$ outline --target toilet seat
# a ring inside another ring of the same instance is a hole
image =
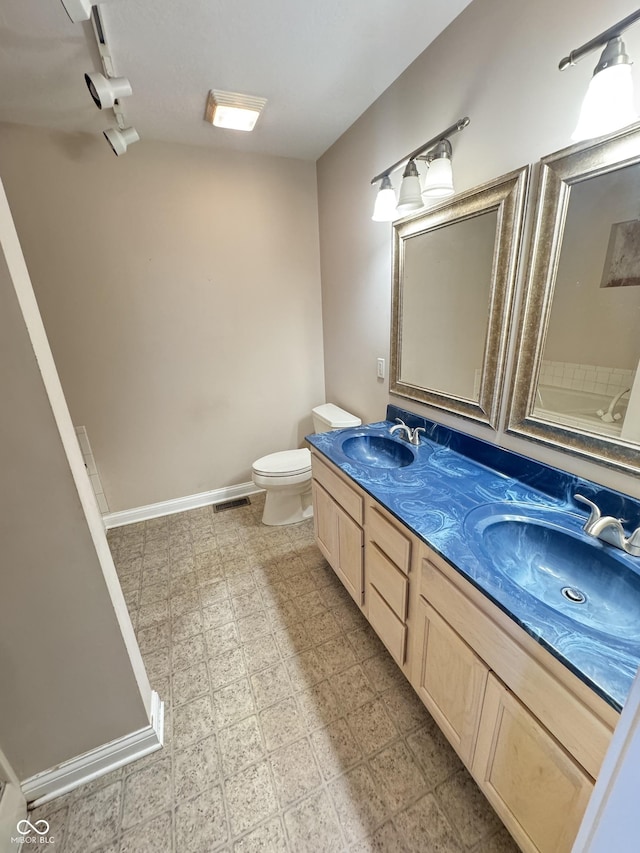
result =
[[[305,449],[289,450],[272,453],[260,458],[253,463],[252,469],[254,473],[262,477],[277,478],[295,477],[299,475],[311,473],[311,454],[309,449]]]

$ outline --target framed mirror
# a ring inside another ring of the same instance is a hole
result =
[[[496,427],[506,352],[507,327],[511,310],[528,176],[528,166],[453,198],[449,201],[394,224],[394,245],[390,388],[391,393],[425,403]]]
[[[640,471],[640,375],[637,369],[640,358],[640,123],[594,144],[575,146],[545,157],[541,162],[525,295],[518,331],[519,350],[512,388],[508,430],[628,471]]]

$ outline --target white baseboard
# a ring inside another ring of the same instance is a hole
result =
[[[27,816],[27,807],[25,799],[19,787],[15,783],[6,785],[0,797],[0,853],[13,853],[21,848],[19,838],[22,834],[17,829],[18,823]]]
[[[252,481],[209,491],[122,511],[110,513],[103,515],[104,526],[108,529],[139,522],[166,515],[172,514],[251,495],[263,492]]]
[[[40,773],[22,782],[21,788],[30,808],[39,806],[80,786],[147,755],[161,748],[163,744],[164,730],[164,705],[157,693],[153,690],[151,702],[151,722],[148,726]]]

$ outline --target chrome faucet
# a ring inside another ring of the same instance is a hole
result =
[[[396,425],[390,428],[389,432],[392,435],[397,432],[401,433],[401,437],[410,443],[415,446],[419,446],[420,442],[419,432],[426,432],[425,428],[417,427],[413,429],[403,422],[400,418],[396,418]]]
[[[618,413],[614,413],[615,408],[623,396],[630,393],[631,388],[627,388],[613,397],[606,411],[599,409],[596,413],[597,415],[603,422],[610,423],[621,420],[621,415]]]
[[[585,533],[601,540],[633,556],[640,556],[640,526],[630,536],[626,538],[622,520],[611,516],[602,516],[600,510],[596,504],[587,498],[579,494],[575,494],[574,499],[590,507],[590,514],[583,528]]]

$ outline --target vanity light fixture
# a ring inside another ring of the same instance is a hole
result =
[[[571,137],[575,142],[611,133],[636,121],[638,117],[634,105],[633,81],[631,75],[631,60],[627,54],[621,35],[630,26],[640,19],[640,10],[638,10],[573,51],[558,64],[561,71],[574,64],[587,54],[599,48],[604,48],[595,69],[583,101],[577,125]]]
[[[218,127],[244,131],[252,131],[267,101],[265,98],[255,97],[236,93],[212,90],[208,94],[205,113],[205,120]]]
[[[396,217],[397,202],[395,192],[390,179],[389,175],[383,175],[380,187],[376,197],[372,219],[374,221],[391,221]]]
[[[411,159],[407,164],[404,171],[397,206],[397,212],[403,213],[421,209],[424,205],[422,197],[422,191],[420,179],[415,160]]]
[[[424,199],[440,198],[452,195],[454,191],[451,166],[452,149],[448,137],[466,128],[470,122],[469,117],[464,117],[448,128],[371,179],[372,184],[380,183],[372,217],[373,221],[392,221],[404,213],[420,209],[424,206]],[[405,164],[399,198],[396,202],[395,192],[392,185],[390,175]],[[422,161],[429,164],[424,186],[422,190],[416,161]]]
[[[433,153],[427,156],[429,165],[422,193],[426,198],[437,198],[448,197],[454,193],[452,166],[451,162],[452,150],[451,144],[447,138],[438,143]]]

